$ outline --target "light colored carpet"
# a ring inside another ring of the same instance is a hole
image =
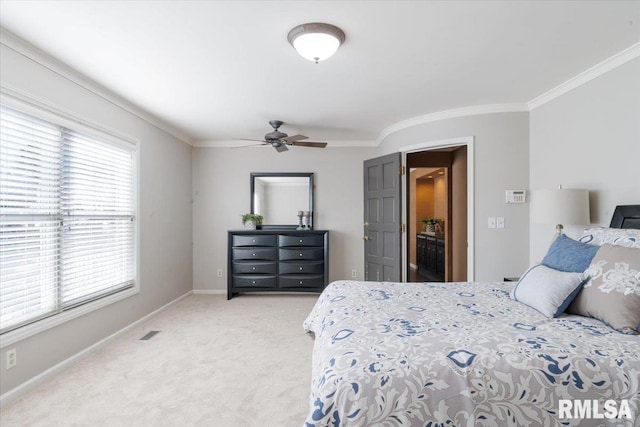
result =
[[[1,427],[18,426],[129,426],[302,427],[308,410],[313,340],[302,332],[302,323],[317,299],[317,295],[262,295],[246,294],[227,301],[222,295],[191,295],[118,339],[1,410],[0,420]],[[139,341],[150,330],[162,331],[149,341]]]

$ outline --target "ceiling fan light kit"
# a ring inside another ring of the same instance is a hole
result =
[[[301,56],[316,63],[327,59],[333,55],[345,40],[345,34],[341,29],[333,25],[325,23],[306,23],[294,27],[288,34],[287,38],[289,42]]]

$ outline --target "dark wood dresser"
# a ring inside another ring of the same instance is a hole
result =
[[[328,263],[329,232],[325,230],[287,230],[229,230],[228,235],[228,283],[227,298],[231,299],[236,294],[249,292],[293,291],[308,292],[321,292],[328,283]]]

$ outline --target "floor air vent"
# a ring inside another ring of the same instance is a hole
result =
[[[149,340],[159,333],[161,332],[159,331],[151,331],[149,332],[139,339],[140,340]]]

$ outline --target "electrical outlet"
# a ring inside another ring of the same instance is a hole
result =
[[[16,366],[17,362],[17,352],[16,347],[6,351],[6,368],[7,370],[12,368]]]
[[[489,217],[488,220],[488,228],[493,229],[497,228],[496,227],[496,217]]]
[[[217,277],[222,277],[223,271],[222,269],[218,269],[217,272]]]
[[[357,276],[357,270],[353,269],[351,273],[351,277],[354,278],[358,277]]]
[[[505,227],[505,221],[504,217],[497,217],[496,220],[496,225],[498,229],[504,229]]]

